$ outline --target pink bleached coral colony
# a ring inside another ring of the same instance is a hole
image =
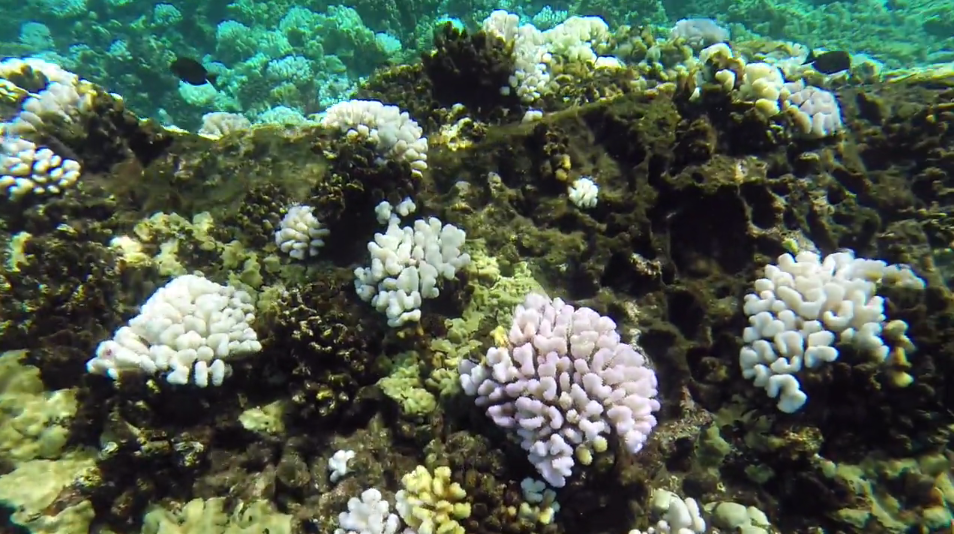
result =
[[[656,375],[647,365],[646,357],[632,346],[621,341],[614,321],[587,307],[576,309],[562,300],[531,293],[516,309],[505,346],[490,348],[483,363],[464,361],[460,366],[462,388],[468,394],[476,397],[477,406],[486,406],[486,413],[497,425],[513,432],[542,477],[554,487],[563,487],[575,464],[574,457],[585,465],[592,461],[593,454],[607,450],[607,435],[612,433],[619,437],[627,451],[634,454],[641,450],[656,423],[653,413],[659,409]]]

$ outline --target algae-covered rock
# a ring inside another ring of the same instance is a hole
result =
[[[398,405],[402,414],[412,418],[417,418],[426,416],[435,410],[437,403],[435,396],[424,387],[421,368],[417,353],[409,352],[395,356],[391,373],[379,381],[378,385],[386,395],[395,401]]]
[[[261,406],[257,406],[246,409],[239,417],[240,422],[245,429],[255,432],[269,434],[280,435],[285,432],[285,427],[283,419],[286,410],[285,401],[280,400]]]
[[[69,389],[46,391],[38,368],[23,364],[26,352],[5,352],[0,357],[0,459],[14,464],[38,458],[45,459],[56,459],[61,455],[69,437],[69,425],[77,409],[75,390]]]
[[[214,498],[206,500],[195,499],[185,504],[180,510],[172,511],[157,506],[147,513],[144,519],[141,534],[275,534],[291,534],[291,516],[277,512],[271,503],[260,501],[249,504],[240,503],[230,512],[225,512],[225,498]]]
[[[56,460],[33,460],[22,463],[11,472],[0,477],[0,503],[15,510],[10,519],[16,524],[28,528],[32,532],[87,532],[94,515],[92,505],[80,496],[73,498],[68,491],[76,480],[95,466],[95,451],[78,450],[66,454]]]

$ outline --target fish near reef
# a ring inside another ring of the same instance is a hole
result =
[[[844,51],[835,51],[823,52],[816,56],[813,50],[803,64],[812,64],[813,68],[819,72],[826,74],[831,74],[850,69],[851,65],[851,55]]]
[[[201,85],[208,83],[217,89],[216,84],[217,75],[208,72],[203,65],[194,59],[180,56],[170,64],[170,71],[181,80],[191,85]]]

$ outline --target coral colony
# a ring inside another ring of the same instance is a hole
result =
[[[575,309],[562,301],[531,294],[515,311],[506,346],[490,349],[482,366],[468,360],[461,363],[461,384],[467,394],[476,396],[478,406],[487,406],[487,415],[499,426],[513,431],[529,458],[545,481],[556,487],[563,487],[571,474],[575,456],[585,465],[592,462],[594,452],[605,452],[608,447],[607,437],[611,432],[620,437],[626,450],[635,454],[641,450],[656,423],[652,412],[659,410],[656,377],[642,353],[621,341],[613,321],[588,308]]]
[[[650,534],[861,532],[948,532],[954,518],[951,382],[954,378],[952,162],[949,2],[885,6],[862,3],[593,3],[589,13],[525,2],[421,5],[389,1],[320,7],[244,0],[213,10],[203,2],[39,1],[0,4],[14,35],[0,38],[11,56],[0,61],[0,337],[0,500],[12,530],[31,533]],[[679,17],[731,11],[732,18]]]

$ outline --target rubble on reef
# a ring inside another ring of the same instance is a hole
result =
[[[57,196],[5,203],[0,210],[0,238],[6,251],[0,271],[0,348],[11,352],[0,359],[11,377],[0,382],[2,423],[0,501],[19,503],[11,521],[37,532],[84,532],[91,523],[104,532],[186,532],[191,520],[245,528],[268,523],[268,532],[333,532],[350,499],[373,487],[391,504],[410,494],[417,524],[426,525],[443,505],[454,509],[454,533],[624,533],[654,524],[658,491],[698,502],[714,528],[727,532],[744,524],[769,532],[940,532],[954,507],[951,458],[954,394],[954,307],[950,248],[954,242],[954,87],[912,80],[839,88],[845,131],[827,139],[804,138],[713,87],[633,91],[622,72],[599,72],[549,98],[554,105],[534,121],[520,121],[520,104],[473,82],[488,68],[497,82],[508,47],[482,33],[472,41],[446,30],[444,56],[378,73],[360,95],[409,111],[430,140],[426,172],[414,174],[408,162],[381,160],[372,143],[315,125],[292,129],[259,126],[210,139],[138,121],[114,96],[98,90],[91,108],[59,138],[85,165],[79,184]],[[612,441],[550,497],[528,498],[523,480],[537,475],[524,452],[458,391],[457,365],[502,344],[514,305],[535,288],[614,319],[622,339],[639,345],[658,378],[659,422],[642,451],[633,455]],[[923,291],[884,287],[887,317],[905,321],[918,352],[880,365],[847,348],[835,362],[801,378],[811,401],[797,414],[781,413],[742,376],[738,361],[746,320],[741,301],[764,266],[782,254],[804,249],[829,253],[849,248],[860,256],[909,265],[928,283]],[[84,372],[98,344],[137,313],[137,306],[172,277],[195,272],[253,294],[260,353],[232,362],[231,376],[218,388],[175,387],[156,375],[109,379]],[[422,306],[421,322],[396,329],[355,294],[353,270],[365,262],[380,201],[396,204],[410,196],[421,213],[465,230],[473,261]],[[287,208],[308,204],[329,231],[318,257],[300,263],[278,252],[272,238]],[[599,205],[584,212],[568,200],[567,187],[583,176],[599,185]],[[46,468],[51,477],[33,495],[18,501],[13,485]],[[355,452],[341,481],[329,481],[327,462],[339,449]],[[413,472],[448,495],[414,496]],[[463,85],[472,114],[450,104]],[[911,383],[893,383],[891,369],[904,371]],[[151,530],[167,522],[182,530]]]

